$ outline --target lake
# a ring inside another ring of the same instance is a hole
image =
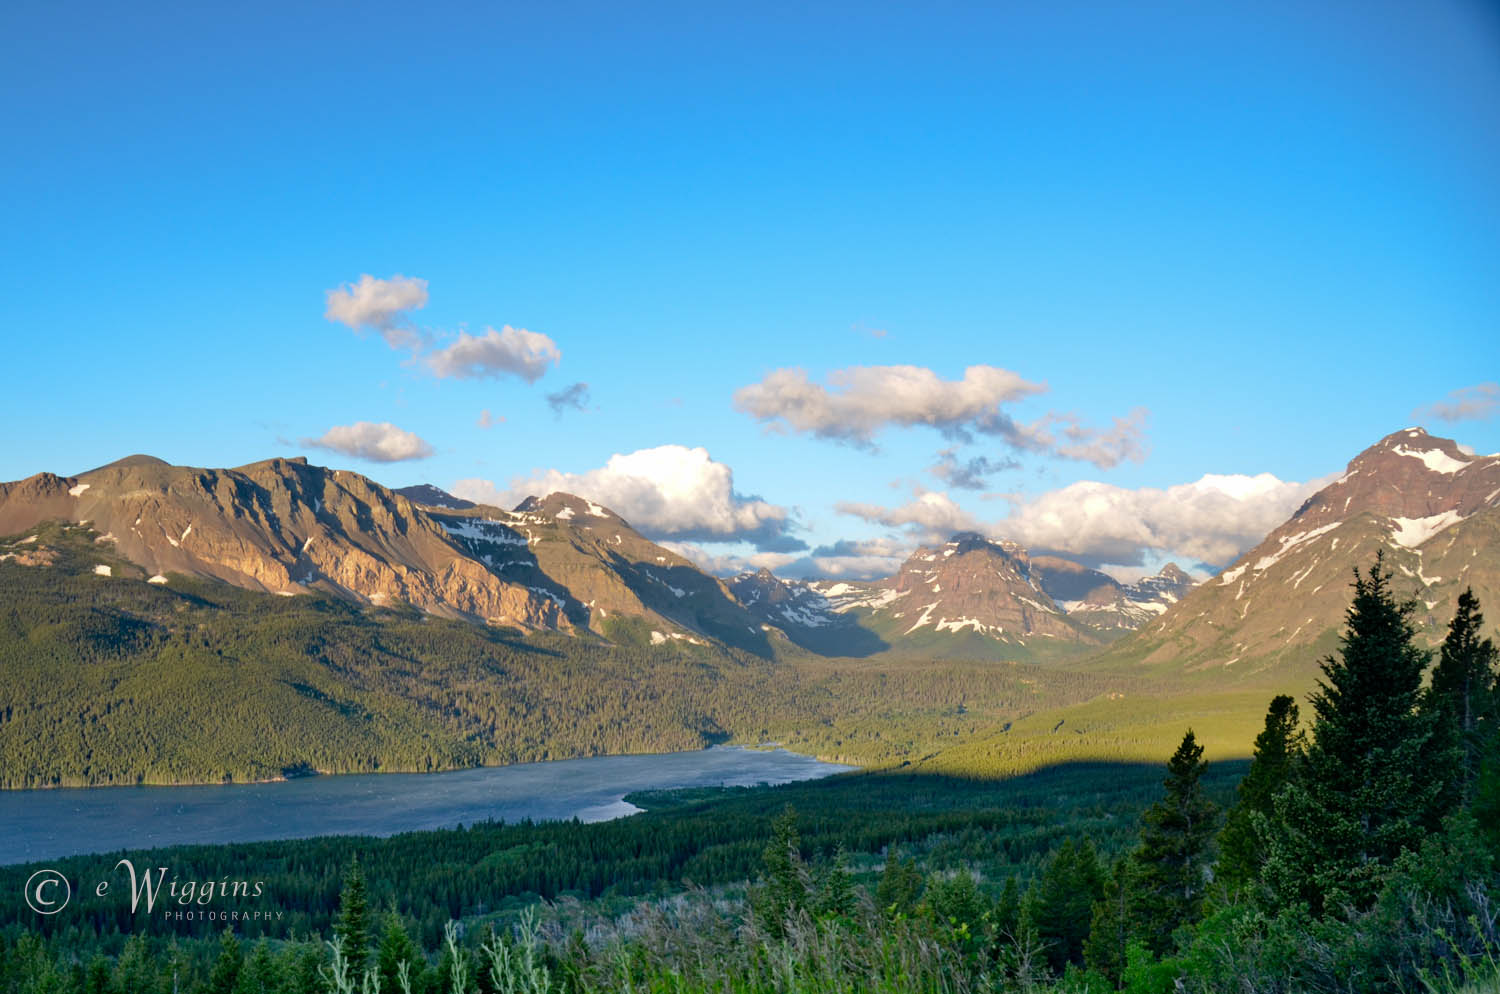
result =
[[[717,747],[693,752],[588,758],[427,774],[376,774],[317,776],[264,784],[74,788],[0,792],[0,865],[92,852],[140,850],[166,845],[242,842],[344,834],[385,836],[407,831],[443,828],[485,820],[607,820],[640,811],[623,797],[637,790],[706,786],[749,786],[813,779],[852,769],[781,750]]]

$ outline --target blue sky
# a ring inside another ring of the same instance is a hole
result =
[[[615,499],[632,519],[724,566],[752,561],[800,572],[876,571],[914,542],[963,523],[1038,544],[1038,514],[1081,501],[1080,480],[1105,484],[1108,541],[1067,550],[1097,562],[1146,569],[1171,557],[1213,563],[1381,435],[1418,421],[1483,453],[1500,451],[1492,385],[1500,374],[1500,21],[1487,4],[1453,3],[888,5],[317,5],[4,5],[0,279],[8,368],[0,478],[80,471],[140,450],[183,464],[225,466],[287,453],[361,471],[393,486],[426,481],[501,498],[556,480]],[[560,357],[518,376],[503,363],[477,378],[436,375],[456,336],[509,327],[544,336]],[[425,305],[383,315],[420,344],[392,349],[376,327],[328,319],[329,294],[362,278],[423,280]],[[1009,371],[1026,389],[985,395],[954,413],[951,386],[928,391],[882,422],[892,367],[912,367],[950,385],[975,366]],[[782,394],[736,405],[736,393],[792,368],[833,408],[796,431]],[[366,422],[417,437],[401,462],[364,459],[331,429]],[[942,452],[1003,466],[966,490],[929,471]],[[1130,419],[1107,458],[1067,458],[1066,426],[1106,443],[1118,417]],[[854,429],[839,378],[872,368]],[[1470,417],[1448,422],[1431,409],[1462,389]],[[553,411],[546,398],[581,382],[581,406]],[[1151,522],[1180,506],[1186,521],[1170,537]],[[1270,478],[1205,486],[1205,474]]]

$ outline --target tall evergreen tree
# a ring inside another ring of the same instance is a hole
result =
[[[1230,812],[1218,841],[1219,853],[1214,879],[1230,888],[1244,887],[1257,879],[1266,855],[1265,840],[1256,822],[1274,817],[1274,796],[1288,781],[1294,764],[1306,745],[1299,727],[1299,709],[1291,696],[1279,695],[1270,702],[1263,730],[1255,739],[1252,765],[1238,787],[1236,804]]]
[[[208,994],[234,994],[239,976],[244,963],[244,956],[242,946],[231,928],[226,927],[220,938],[220,951],[209,978],[207,988]]]
[[[1030,919],[1046,948],[1047,960],[1054,971],[1061,972],[1069,963],[1082,964],[1084,955],[1084,943],[1089,933],[1093,905],[1103,897],[1105,878],[1092,843],[1087,841],[1077,846],[1070,837],[1052,856],[1042,874],[1029,909]]]
[[[392,994],[398,994],[401,990],[399,979],[401,962],[407,963],[407,974],[413,990],[418,989],[427,964],[415,942],[410,938],[399,915],[393,909],[385,917],[382,933],[377,952],[376,970],[380,981],[380,990]]]
[[[1487,738],[1494,732],[1497,649],[1490,639],[1481,637],[1483,618],[1471,588],[1459,595],[1457,609],[1444,642],[1423,703],[1434,719],[1434,768],[1452,768],[1453,774],[1445,785],[1441,806],[1446,810],[1469,806],[1473,800]]]
[[[922,891],[923,877],[912,858],[901,859],[896,847],[893,843],[887,846],[886,862],[876,888],[876,902],[881,910],[896,914],[909,914],[915,907]]]
[[[1432,720],[1416,709],[1429,654],[1415,646],[1410,604],[1397,602],[1390,588],[1391,575],[1381,554],[1366,576],[1355,570],[1354,591],[1338,656],[1328,656],[1322,664],[1323,679],[1311,701],[1315,711],[1311,742],[1288,785],[1275,797],[1276,820],[1264,874],[1278,906],[1304,901],[1316,915],[1346,905],[1361,909],[1371,905],[1389,868],[1402,852],[1416,849],[1437,816],[1442,773],[1428,768]]]
[[[343,953],[349,965],[349,974],[356,979],[363,975],[369,947],[368,899],[364,877],[357,854],[351,860],[345,872],[339,912],[335,927],[335,935],[343,940]]]
[[[1133,917],[1131,903],[1135,888],[1134,884],[1135,862],[1130,854],[1117,859],[1104,886],[1101,899],[1093,906],[1089,933],[1084,945],[1085,962],[1089,968],[1098,972],[1118,984],[1127,961],[1127,951],[1138,930]]]
[[[1217,827],[1217,808],[1206,796],[1200,779],[1207,766],[1193,732],[1189,730],[1168,763],[1165,796],[1142,815],[1141,844],[1132,857],[1136,863],[1135,886],[1131,899],[1132,913],[1143,945],[1159,955],[1170,951],[1174,930],[1199,917],[1208,881],[1210,845]]]
[[[771,839],[763,850],[764,882],[757,903],[757,915],[764,930],[778,937],[784,935],[788,916],[807,907],[809,894],[808,875],[800,854],[800,838],[796,826],[796,812],[789,806],[773,822]]]
[[[822,868],[818,877],[814,909],[819,916],[834,917],[850,917],[856,909],[857,903],[847,850],[843,844],[839,842],[829,863]]]

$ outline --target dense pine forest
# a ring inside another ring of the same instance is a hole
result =
[[[380,840],[346,838],[152,853],[152,860],[190,881],[260,879],[286,919],[222,929],[222,922],[144,922],[90,899],[52,921],[13,915],[0,930],[0,976],[10,991],[394,992],[798,991],[1473,992],[1500,990],[1500,911],[1494,904],[1500,843],[1500,709],[1496,649],[1483,633],[1480,605],[1465,594],[1435,661],[1416,645],[1410,616],[1381,561],[1356,578],[1343,636],[1306,707],[1282,694],[1269,699],[1248,768],[1214,758],[1188,728],[1162,767],[1074,765],[998,782],[889,771],[771,789],[641,796],[648,813],[610,824],[487,825]],[[104,872],[113,859],[87,856],[64,865],[79,880]],[[0,886],[18,887],[31,867],[0,873]]]

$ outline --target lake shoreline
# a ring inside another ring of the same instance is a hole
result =
[[[429,773],[378,773],[297,777],[258,783],[138,785],[140,789],[115,791],[89,787],[60,787],[0,792],[0,864],[17,864],[90,853],[148,850],[178,845],[246,843],[341,835],[388,836],[413,831],[449,829],[486,821],[601,821],[636,814],[642,809],[624,799],[632,793],[700,787],[739,787],[814,779],[860,769],[780,749],[756,749],[738,745],[717,745],[688,752],[600,756]]]
[[[620,757],[644,757],[681,754],[723,748],[741,749],[748,751],[784,751],[823,763],[861,768],[847,758],[797,752],[785,748],[778,742],[749,744],[730,741],[707,745],[698,750],[675,750],[656,752],[599,753],[511,763],[456,766],[424,770],[383,768],[375,770],[335,771],[313,768],[312,772],[253,779],[156,781],[144,780],[132,783],[58,783],[19,787],[0,786],[0,796],[38,791],[149,788],[222,787],[248,786],[282,783],[331,777],[396,775],[433,776],[476,770],[503,769],[547,763]]]

